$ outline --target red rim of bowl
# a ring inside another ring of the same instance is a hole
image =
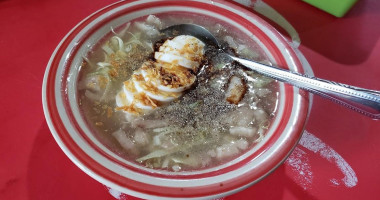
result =
[[[253,13],[234,4],[218,0],[212,2],[224,6],[223,8],[207,2],[197,1],[183,1],[164,0],[160,1],[140,1],[118,2],[102,9],[85,19],[70,32],[62,41],[53,54],[45,73],[43,91],[43,104],[46,118],[50,129],[58,144],[75,164],[92,177],[105,184],[132,195],[143,197],[163,197],[178,198],[217,197],[237,191],[250,185],[260,180],[272,171],[285,160],[299,140],[306,121],[308,110],[308,95],[302,95],[298,104],[298,109],[296,114],[298,118],[292,127],[290,137],[285,140],[282,145],[270,159],[262,163],[258,169],[252,170],[241,175],[224,181],[195,187],[171,187],[145,183],[128,178],[106,168],[84,152],[68,132],[60,117],[56,99],[56,87],[61,88],[61,93],[64,98],[67,82],[66,78],[57,79],[57,71],[63,57],[66,57],[63,77],[67,77],[70,65],[79,45],[74,47],[68,56],[64,54],[70,43],[79,32],[100,16],[122,6],[126,6],[121,10],[112,13],[108,17],[88,31],[87,35],[111,19],[126,13],[155,7],[168,6],[185,6],[215,12],[225,16],[245,27],[262,41],[272,54],[278,65],[288,68],[286,60],[279,48],[266,33],[246,19],[245,17],[230,10],[234,9],[249,17],[253,18],[268,29],[273,36],[286,48],[289,55],[293,59],[295,69],[302,73],[302,65],[294,51],[284,38],[272,27]],[[132,171],[156,177],[176,180],[181,179],[186,179],[195,181],[203,178],[216,176],[239,168],[246,165],[255,158],[272,147],[278,139],[290,120],[292,112],[285,112],[280,123],[272,137],[259,149],[251,155],[237,163],[215,172],[210,172],[203,174],[176,176],[171,176],[156,174],[150,174],[143,170],[128,166],[113,159],[99,149],[85,136],[72,115],[67,97],[63,100],[65,111],[70,117],[71,122],[83,138],[95,149],[108,159]],[[285,84],[286,97],[285,110],[292,111],[294,104],[293,94],[299,90]]]

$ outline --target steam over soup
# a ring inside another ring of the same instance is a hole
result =
[[[239,156],[258,143],[263,139],[274,115],[277,102],[277,83],[271,79],[247,70],[235,63],[231,63],[218,56],[216,49],[208,46],[193,36],[181,35],[170,37],[160,34],[159,30],[173,24],[194,23],[204,26],[216,36],[225,50],[238,56],[263,62],[269,63],[265,54],[253,41],[236,32],[227,31],[229,27],[209,19],[193,16],[184,17],[182,13],[180,17],[157,17],[152,15],[126,24],[112,31],[84,58],[78,82],[79,105],[86,120],[99,140],[117,154],[130,161],[151,168],[173,171],[188,171],[212,167],[229,161]]]

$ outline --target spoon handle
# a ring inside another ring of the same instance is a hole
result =
[[[248,60],[239,58],[229,55],[232,59],[253,70],[260,74],[267,76],[280,81],[288,83],[299,88],[303,89],[331,100],[346,107],[365,115],[375,119],[380,119],[380,92],[378,91],[365,89],[331,81],[314,77],[310,77],[304,74],[297,73]]]

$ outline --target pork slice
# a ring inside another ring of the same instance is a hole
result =
[[[244,96],[247,90],[247,87],[243,79],[236,76],[232,76],[229,81],[229,82],[226,94],[226,99],[229,103],[234,104],[238,104]]]

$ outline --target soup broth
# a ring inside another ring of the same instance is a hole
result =
[[[127,112],[115,104],[115,97],[123,87],[123,83],[131,78],[134,72],[140,68],[148,60],[154,61],[154,54],[169,36],[160,34],[159,30],[174,24],[191,23],[202,25],[213,33],[220,42],[224,50],[237,56],[270,64],[267,57],[256,43],[237,31],[228,31],[233,28],[210,18],[182,14],[167,16],[150,16],[141,18],[114,29],[90,51],[83,61],[78,82],[79,105],[86,121],[98,139],[110,149],[127,160],[149,168],[173,171],[192,171],[212,167],[229,161],[241,155],[263,139],[274,115],[278,97],[277,83],[271,79],[260,75],[248,70],[236,63],[232,63],[217,54],[216,48],[206,47],[202,63],[197,70],[192,71],[196,76],[195,83],[179,97],[170,102],[160,104],[155,109],[142,113]]]

